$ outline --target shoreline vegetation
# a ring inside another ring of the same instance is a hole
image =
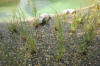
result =
[[[60,17],[64,15],[73,14],[75,12],[84,12],[86,10],[87,12],[87,10],[95,8],[96,4],[92,4],[92,5],[82,8],[74,9],[66,9],[61,12],[62,13],[52,14],[48,14],[51,18],[54,18],[58,16]],[[22,22],[26,21],[25,22],[33,23],[38,19],[39,19],[39,15],[38,17],[36,15],[35,17],[31,17],[23,19],[19,20],[21,19],[18,20],[18,19],[14,22],[18,22],[18,21]],[[100,7],[100,2],[98,2],[98,7]],[[44,13],[40,15],[40,16],[43,15],[44,15],[48,13]],[[11,21],[6,21],[9,23]]]
[[[51,15],[49,15],[45,13],[39,16],[38,17],[37,10],[35,2],[33,5],[35,5],[33,14],[35,14],[35,17],[26,19],[22,11],[19,11],[19,13],[13,15],[10,21],[5,23],[0,22],[0,66],[100,66],[100,24],[100,4],[99,2],[85,8],[77,9],[68,9],[61,12],[63,13],[58,13]],[[19,16],[20,14],[20,18]]]

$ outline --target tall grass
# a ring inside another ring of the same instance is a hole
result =
[[[30,54],[32,55],[36,53],[36,49],[35,44],[36,46],[36,39],[37,41],[36,37],[34,37],[33,33],[33,29],[30,25],[28,28],[30,28],[30,31],[27,36],[27,42],[26,40],[27,44],[28,46],[29,44]]]
[[[97,29],[96,25],[98,21],[98,16],[99,12],[98,11],[94,11],[90,14],[89,14],[87,18],[83,20],[87,21],[86,22],[84,29],[85,29],[84,38],[84,39],[81,43],[78,51],[80,52],[78,53],[84,54],[87,50],[87,49],[90,45],[90,43],[94,38],[96,35],[96,27]],[[95,8],[95,10],[96,10],[96,9]]]
[[[72,33],[75,33],[76,29],[82,24],[83,24],[84,21],[83,21],[85,17],[86,16],[80,13],[75,12],[73,15],[74,15],[73,18],[73,22],[71,26]]]
[[[61,18],[60,18],[57,16],[55,20],[55,27],[57,31],[57,33],[56,31],[58,43],[57,50],[57,61],[60,61],[63,56],[64,50],[64,33],[63,24]]]
[[[3,54],[4,58],[5,59],[5,58],[8,60],[5,60],[8,64],[8,66],[10,65],[10,64],[9,65],[10,61],[12,61],[11,64],[12,63],[16,64],[12,66],[18,65],[16,66],[26,66],[26,62],[28,58],[29,54],[27,57],[27,55],[29,52],[32,56],[34,54],[36,49],[35,48],[35,39],[33,35],[33,28],[32,30],[33,25],[32,27],[28,22],[25,22],[24,18],[25,20],[25,15],[23,14],[21,10],[20,10],[16,13],[14,13],[13,17],[12,15],[12,19],[7,25],[7,27],[9,31],[11,34],[10,33],[11,36],[9,40],[10,40],[12,44],[14,41],[14,45],[15,44],[17,44],[21,46],[17,49],[11,48],[9,48],[13,50],[13,49],[15,50],[11,53],[15,53],[16,57],[17,58],[13,58],[13,56],[6,57],[6,54],[2,47],[0,47],[1,50]],[[9,51],[9,49],[5,48],[6,51]],[[22,63],[19,63],[19,59],[21,62]],[[13,59],[13,60],[9,60],[9,59]],[[4,45],[7,46],[7,44]],[[13,46],[15,47],[17,45]],[[28,47],[29,51],[27,49]]]

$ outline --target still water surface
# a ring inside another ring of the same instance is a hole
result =
[[[50,13],[55,13],[56,11],[59,12],[65,9],[74,8],[78,8],[85,7],[91,4],[90,0],[36,0],[36,3],[35,1],[37,9],[38,13],[38,14],[45,13],[52,14]],[[21,9],[22,12],[23,10],[23,13],[27,16],[33,16],[34,15],[33,12],[34,0],[0,0],[0,19],[7,18],[5,17],[9,17],[15,12],[19,12],[17,11]]]

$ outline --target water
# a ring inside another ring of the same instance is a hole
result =
[[[65,9],[74,8],[78,8],[85,7],[91,4],[90,0],[36,0],[36,3],[38,14],[45,13],[51,14],[57,12],[55,11],[60,12]],[[18,11],[20,7],[21,11],[23,11],[25,15],[30,16],[34,16],[33,11],[34,1],[28,0],[8,0],[8,3],[7,0],[0,0],[0,19],[1,19],[12,16],[13,13]]]

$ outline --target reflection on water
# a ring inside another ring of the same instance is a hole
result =
[[[33,2],[33,0],[21,0],[20,3],[19,7],[20,6],[23,10],[24,8],[24,11],[32,16],[33,14],[32,15],[33,11],[33,5],[34,7]],[[52,4],[51,1],[47,0],[36,0],[36,2],[37,10],[38,10],[42,9],[51,4]]]
[[[0,19],[4,18],[5,17],[11,16],[14,12],[18,11],[18,8],[21,8],[23,12],[27,15],[33,16],[32,12],[33,14],[33,0],[11,0],[13,1],[9,0],[11,1],[7,0],[0,0]],[[36,0],[37,8],[37,10],[41,10],[40,9],[45,7],[50,4],[51,4],[49,0]],[[5,3],[7,4],[4,4]]]
[[[38,12],[39,14],[40,12],[40,14],[45,12],[48,13],[54,13],[55,10],[59,11],[69,8],[78,8],[86,6],[90,4],[89,0],[36,0],[36,4]],[[21,11],[24,11],[24,13],[29,15],[32,16],[33,16],[33,8],[34,4],[33,6],[34,1],[33,3],[34,0],[0,0],[0,18],[11,16],[13,12],[17,12],[16,11],[19,7],[23,10]]]
[[[10,5],[10,7],[18,4],[20,0],[0,0],[0,7],[9,7]]]
[[[6,17],[7,17],[11,16],[12,12],[13,12],[17,9],[16,8],[18,5],[20,1],[21,0],[0,0],[0,20]]]

